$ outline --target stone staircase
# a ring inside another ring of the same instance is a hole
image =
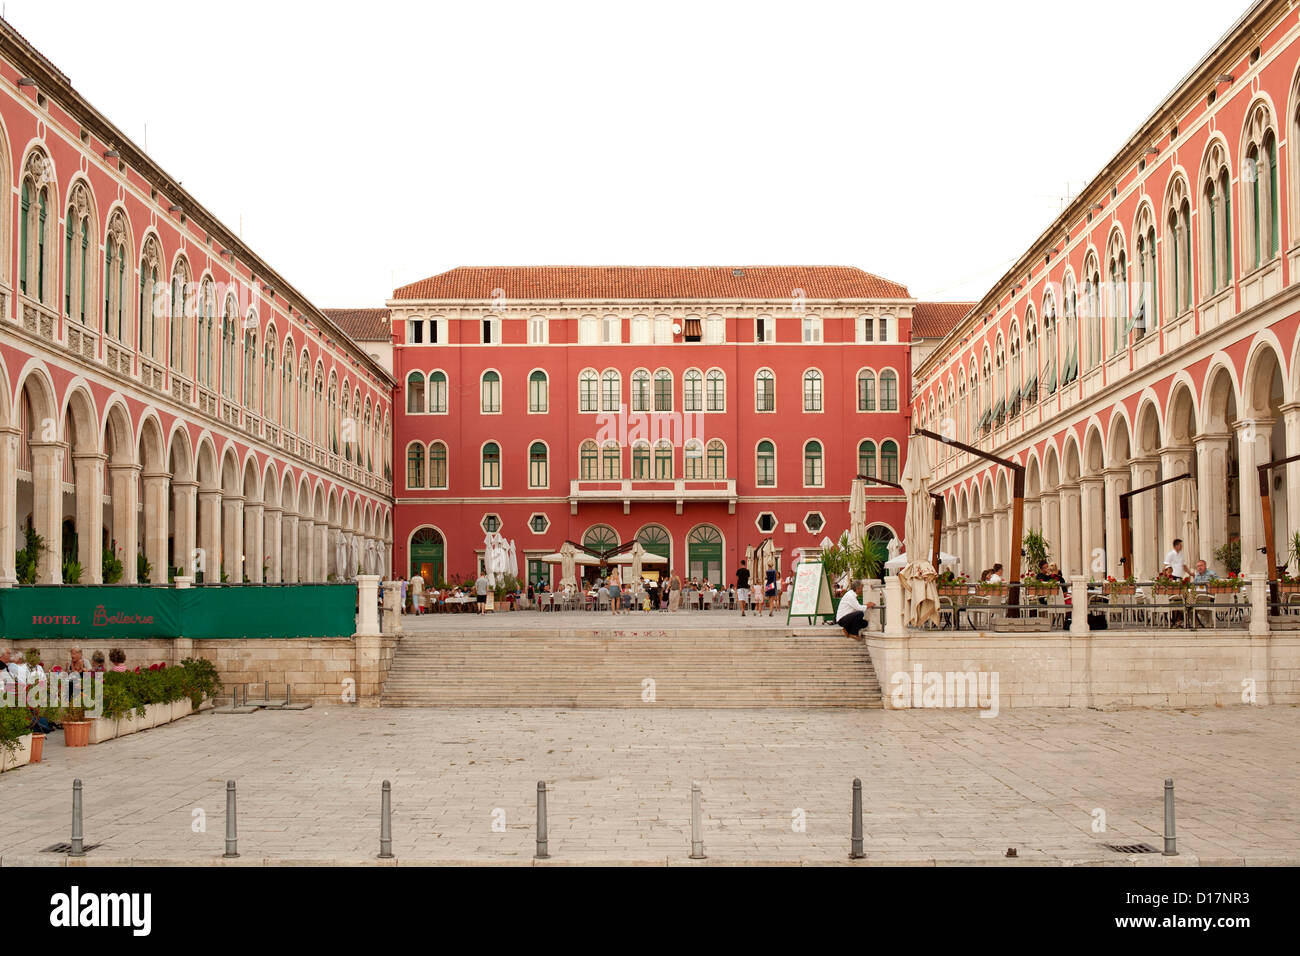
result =
[[[676,707],[681,708],[881,708],[881,690],[866,647],[828,628],[796,630],[623,632],[568,630],[526,633],[474,630],[405,634],[400,641],[380,702],[385,707],[590,708]],[[643,700],[647,680],[653,680],[654,703]]]

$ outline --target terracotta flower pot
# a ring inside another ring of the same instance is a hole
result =
[[[65,745],[70,748],[81,748],[89,746],[90,726],[90,721],[70,721],[63,724],[65,739]]]
[[[29,763],[35,764],[41,762],[46,734],[34,733],[31,736],[31,746]]]

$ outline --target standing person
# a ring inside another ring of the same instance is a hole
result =
[[[681,593],[682,583],[680,577],[674,572],[671,576],[669,584],[669,608],[670,612],[675,613],[678,611],[681,600]]]
[[[1174,578],[1183,579],[1187,575],[1186,559],[1183,549],[1183,540],[1177,537],[1173,542],[1173,547],[1165,556],[1163,564],[1169,566]]]
[[[489,585],[488,579],[485,572],[481,572],[475,583],[477,611],[480,615],[485,612],[487,596]]]
[[[619,574],[616,570],[613,575],[609,580],[609,584],[608,588],[612,615],[617,615],[620,613],[622,601],[621,586],[621,579]]]
[[[765,601],[769,612],[769,616],[774,616],[774,612],[777,605],[779,592],[778,573],[775,568],[769,568],[766,573],[764,593]]]
[[[750,584],[750,572],[746,565],[746,561],[742,559],[739,568],[736,573],[736,591],[737,601],[741,610],[741,616],[746,616],[746,605],[749,600]]]
[[[424,581],[422,575],[418,574],[413,574],[410,580],[410,590],[414,612],[418,615],[422,613],[423,609],[424,595]]]
[[[400,582],[400,613],[405,615],[406,611],[408,587],[409,583],[406,579]]]

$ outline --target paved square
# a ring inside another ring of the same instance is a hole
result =
[[[305,860],[367,863],[377,854],[380,782],[392,780],[394,848],[399,864],[430,862],[530,863],[533,854],[535,787],[540,778],[550,785],[550,850],[555,862],[688,863],[689,793],[693,777],[704,784],[705,847],[713,863],[784,862],[835,863],[848,857],[851,779],[861,776],[866,794],[865,843],[869,860],[881,862],[994,862],[1015,846],[1022,862],[1164,862],[1160,857],[1125,858],[1103,844],[1161,844],[1163,778],[1177,781],[1179,862],[1300,862],[1300,768],[1296,746],[1300,709],[1287,707],[1193,711],[1005,711],[993,720],[972,712],[754,711],[355,710],[341,706],[296,713],[204,714],[84,750],[70,752],[57,734],[49,739],[44,763],[0,775],[0,850],[5,864],[64,861],[40,849],[69,838],[72,779],[85,781],[85,841],[100,844],[88,862],[217,862],[223,850],[225,780],[237,780],[240,864]],[[1095,810],[1105,812],[1106,832],[1093,832]],[[207,832],[195,832],[200,810]]]

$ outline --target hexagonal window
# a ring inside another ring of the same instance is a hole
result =
[[[501,527],[501,521],[498,514],[490,513],[485,515],[481,521],[481,527],[487,533],[491,533],[498,532]]]
[[[756,518],[756,525],[759,531],[763,533],[772,533],[776,528],[778,524],[776,516],[770,512],[763,512]]]
[[[809,533],[820,533],[825,526],[825,521],[821,512],[815,511],[808,513],[805,517],[804,522],[804,526]]]
[[[529,520],[529,527],[534,534],[544,534],[548,530],[550,522],[546,514],[542,513],[534,513]]]

